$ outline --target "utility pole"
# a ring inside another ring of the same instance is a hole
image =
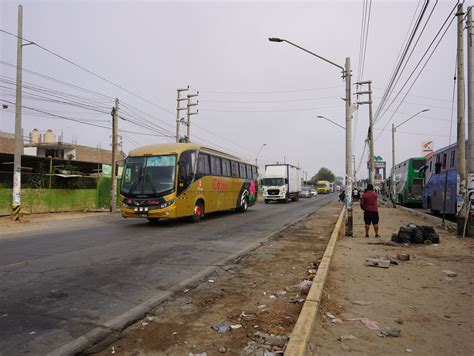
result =
[[[346,168],[346,196],[346,226],[345,235],[351,237],[353,236],[353,222],[352,199],[352,183],[353,179],[352,174],[352,114],[351,91],[351,64],[350,57],[346,57],[344,72],[346,97],[345,100],[346,132],[345,130],[346,138],[345,142],[346,146]]]
[[[471,206],[471,194],[474,190],[474,114],[473,110],[474,100],[474,68],[473,45],[474,38],[473,37],[473,24],[472,19],[473,5],[467,8],[467,21],[466,25],[467,29],[467,74],[468,84],[467,82],[468,90],[468,188],[468,196],[467,203]],[[472,236],[474,232],[471,227],[474,223],[472,214],[470,212],[467,217],[469,220],[469,228],[467,231],[467,236]]]
[[[357,181],[356,176],[356,168],[355,155],[352,155],[353,172],[354,179],[354,183],[355,185]]]
[[[186,98],[181,98],[181,93],[189,90],[189,84],[186,89],[177,89],[177,107],[176,126],[176,143],[179,143],[180,141],[180,137],[179,130],[181,122],[180,113],[181,110],[185,110],[187,108],[181,108],[180,103],[181,105],[181,101],[184,101],[188,99]]]
[[[118,123],[119,105],[119,101],[117,97],[115,100],[115,105],[112,110],[111,115],[112,113],[112,155],[111,186],[110,211],[110,212],[114,213],[116,209],[116,205],[117,179],[116,164],[117,160],[118,142]]]
[[[396,192],[395,187],[395,129],[395,125],[396,124],[392,123],[392,161],[391,182],[391,193],[392,207],[396,209],[396,201],[395,196]]]
[[[198,114],[198,110],[195,111],[197,112],[191,112],[191,107],[196,106],[197,106],[199,102],[197,99],[197,103],[193,103],[191,102],[191,98],[196,97],[200,94],[198,90],[196,94],[188,94],[187,97],[187,124],[186,122],[187,127],[186,142],[189,143],[190,141],[190,128],[191,124],[190,120],[192,115],[196,115]]]
[[[374,184],[374,175],[375,171],[374,164],[374,150],[373,127],[372,103],[372,91],[371,87],[372,81],[362,81],[355,84],[362,85],[368,85],[368,90],[366,91],[357,92],[358,95],[363,95],[367,94],[370,100],[366,101],[356,103],[360,105],[369,104],[369,127],[368,131],[369,153],[369,183]]]
[[[467,196],[466,191],[466,165],[465,142],[465,99],[464,76],[464,18],[463,4],[458,4],[457,19],[457,103],[457,169],[459,177],[458,210],[457,216],[458,234],[461,235],[464,230],[466,215],[466,200]]]
[[[17,44],[17,60],[16,83],[15,121],[15,146],[14,155],[13,178],[12,212],[12,218],[14,221],[18,221],[21,208],[21,160],[23,152],[23,145],[21,117],[22,101],[22,38],[23,10],[22,5],[18,5],[18,21]]]

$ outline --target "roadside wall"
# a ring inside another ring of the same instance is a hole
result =
[[[111,179],[107,177],[89,178],[94,180],[93,184],[95,188],[84,189],[76,188],[65,189],[51,188],[22,188],[21,194],[22,212],[31,213],[63,212],[70,211],[79,211],[95,209],[106,209],[109,207]],[[11,210],[12,188],[0,188],[0,215],[11,215]]]

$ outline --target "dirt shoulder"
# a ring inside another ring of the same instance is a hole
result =
[[[98,212],[65,212],[53,213],[31,214],[22,214],[21,220],[17,222],[12,220],[10,216],[4,216],[0,217],[0,238],[8,237],[8,234],[20,232],[25,232],[33,230],[41,230],[42,228],[54,226],[54,225],[63,226],[66,224],[72,225],[76,224],[81,225],[86,220],[92,217],[104,217],[112,215],[108,212],[96,211]]]
[[[149,355],[164,354],[183,355],[204,353],[208,355],[229,354],[263,354],[265,350],[282,351],[298,317],[304,300],[304,295],[300,294],[299,283],[308,277],[308,268],[313,263],[317,263],[321,259],[341,209],[341,205],[335,202],[322,208],[303,221],[288,228],[252,252],[242,257],[232,265],[223,268],[196,287],[190,286],[157,308],[152,315],[132,325],[121,334],[121,339],[114,342],[101,351],[98,355],[110,355],[111,351],[115,351],[115,355]],[[211,327],[220,323],[227,323],[235,328],[228,332],[220,334]]]
[[[412,223],[420,225],[428,225],[426,220],[401,210],[384,207],[380,210],[381,239],[364,238],[362,213],[358,205],[354,210],[354,239],[342,238],[338,241],[331,265],[324,296],[310,347],[312,354],[325,355],[398,355],[408,353],[419,355],[470,355],[474,349],[474,314],[473,303],[474,239],[463,239],[434,226],[440,237],[440,244],[427,245],[391,246],[380,244],[380,240],[389,241],[392,234],[398,231],[399,227]],[[385,268],[365,266],[366,257],[373,255],[397,256],[399,252],[410,254],[410,260]],[[378,322],[380,326],[390,326],[401,329],[400,337],[380,337],[378,331],[368,329],[359,318],[365,318]],[[338,320],[332,323],[325,312],[331,312]],[[454,271],[456,276],[449,276],[445,271]],[[339,337],[347,338],[340,342]]]

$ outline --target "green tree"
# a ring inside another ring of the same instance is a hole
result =
[[[320,180],[326,180],[330,182],[334,182],[335,178],[335,176],[332,171],[325,167],[322,167],[314,177],[313,175],[312,181],[315,182],[319,181]]]

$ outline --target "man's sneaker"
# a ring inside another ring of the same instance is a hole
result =
[[[376,238],[380,238],[381,236],[377,234],[378,235],[375,235]]]
[[[364,236],[367,238],[369,238],[369,235],[367,234]]]

